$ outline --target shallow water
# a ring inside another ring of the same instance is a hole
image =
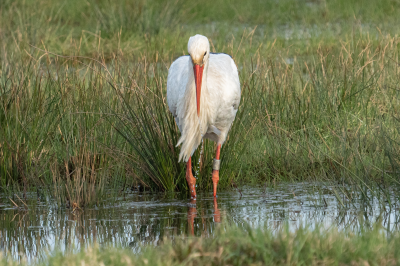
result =
[[[165,238],[184,238],[190,235],[203,236],[212,236],[217,227],[232,224],[239,226],[248,225],[252,227],[265,226],[276,229],[286,223],[292,231],[305,223],[312,227],[318,224],[327,227],[334,226],[356,230],[362,226],[366,226],[380,222],[388,232],[396,230],[399,219],[398,208],[392,206],[391,210],[376,200],[367,204],[355,199],[351,204],[342,205],[333,192],[341,188],[311,183],[280,184],[275,187],[261,188],[250,187],[240,191],[227,191],[219,192],[217,200],[213,198],[211,193],[199,194],[196,201],[190,201],[184,195],[174,194],[153,194],[137,192],[126,194],[110,206],[87,208],[73,211],[64,207],[59,208],[53,202],[37,203],[27,208],[16,208],[6,196],[0,197],[0,250],[4,251],[14,258],[26,257],[30,260],[36,258],[42,258],[50,252],[57,250],[66,251],[75,251],[96,242],[100,245],[107,245],[129,247],[139,252],[141,244],[157,245]],[[17,197],[16,202],[23,206]]]

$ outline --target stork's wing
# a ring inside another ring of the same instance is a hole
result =
[[[181,56],[172,63],[169,69],[168,77],[167,82],[167,101],[169,109],[175,118],[177,125],[181,131],[181,126],[179,122],[177,111],[177,106],[179,98],[183,96],[186,89],[186,85],[188,81],[188,68],[190,57],[188,56]]]
[[[211,54],[210,61],[209,69],[208,84],[210,88],[210,93],[218,94],[218,99],[223,102],[232,106],[235,105],[235,109],[237,110],[240,100],[240,96],[241,92],[238,71],[235,63],[233,59],[228,54],[220,53],[215,54]]]
[[[230,125],[234,119],[240,102],[240,96],[241,92],[238,71],[235,63],[229,55],[225,54],[211,54],[208,75],[208,79],[207,83],[209,87],[209,92],[214,102],[213,105],[218,110],[214,110],[217,115],[215,122],[217,127],[222,131],[224,131],[224,127],[230,127]]]
[[[206,133],[208,134],[213,133],[217,135],[218,137],[221,133],[221,131],[213,125],[210,125],[208,128]]]

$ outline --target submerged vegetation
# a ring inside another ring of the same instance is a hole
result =
[[[173,242],[168,240],[159,247],[147,247],[139,256],[128,249],[121,249],[102,247],[96,247],[83,250],[77,254],[53,254],[37,265],[398,265],[400,258],[398,247],[400,243],[400,237],[396,234],[388,237],[377,227],[370,229],[363,229],[361,233],[341,232],[336,229],[327,229],[302,227],[292,232],[285,228],[275,232],[267,228],[263,229],[239,228],[229,227],[224,230],[219,229],[216,238],[204,238],[178,239]],[[15,261],[0,260],[0,265],[16,265]]]
[[[398,25],[400,5],[393,1],[309,1],[287,0],[275,2],[207,1],[195,4],[177,0],[174,4],[167,1],[86,1],[32,0],[18,1],[4,0],[0,7],[0,61],[0,188],[2,192],[25,196],[27,191],[37,191],[39,197],[50,195],[60,204],[79,206],[99,203],[99,197],[111,197],[127,189],[171,191],[187,191],[183,164],[177,162],[179,147],[175,147],[180,134],[166,104],[165,93],[168,68],[174,59],[185,53],[188,37],[199,32],[209,37],[213,51],[231,53],[239,69],[242,88],[242,98],[238,114],[221,154],[221,188],[247,184],[269,184],[282,181],[315,180],[341,183],[342,201],[351,200],[353,189],[364,191],[364,197],[376,196],[389,201],[387,187],[398,188],[400,146],[399,141],[399,29],[392,25]],[[198,189],[207,191],[211,186],[211,161],[214,155],[214,144],[206,140],[194,155]]]

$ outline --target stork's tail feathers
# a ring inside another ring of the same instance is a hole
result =
[[[183,160],[185,162],[187,162],[201,142],[202,137],[200,132],[197,127],[196,132],[192,132],[195,134],[185,135],[187,134],[182,134],[176,146],[178,146],[182,144],[179,156],[179,162]]]

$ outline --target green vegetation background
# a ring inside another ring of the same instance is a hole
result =
[[[175,58],[186,53],[187,39],[197,33],[209,37],[213,51],[231,54],[238,65],[243,94],[239,112],[222,152],[221,188],[251,184],[269,184],[282,181],[313,180],[342,184],[338,191],[347,195],[341,202],[352,199],[350,187],[369,195],[387,198],[388,186],[397,190],[399,171],[399,48],[400,2],[391,0],[375,1],[308,1],[292,0],[270,1],[175,1],[41,0],[5,0],[0,3],[0,185],[3,192],[25,194],[30,191],[50,195],[61,204],[82,206],[99,203],[103,197],[113,198],[115,194],[128,189],[142,189],[166,191],[187,191],[183,164],[176,161],[179,148],[175,147],[179,133],[165,103],[165,92],[168,67]],[[205,141],[203,155],[195,154],[198,190],[210,191],[211,161],[214,151],[213,144]]]

